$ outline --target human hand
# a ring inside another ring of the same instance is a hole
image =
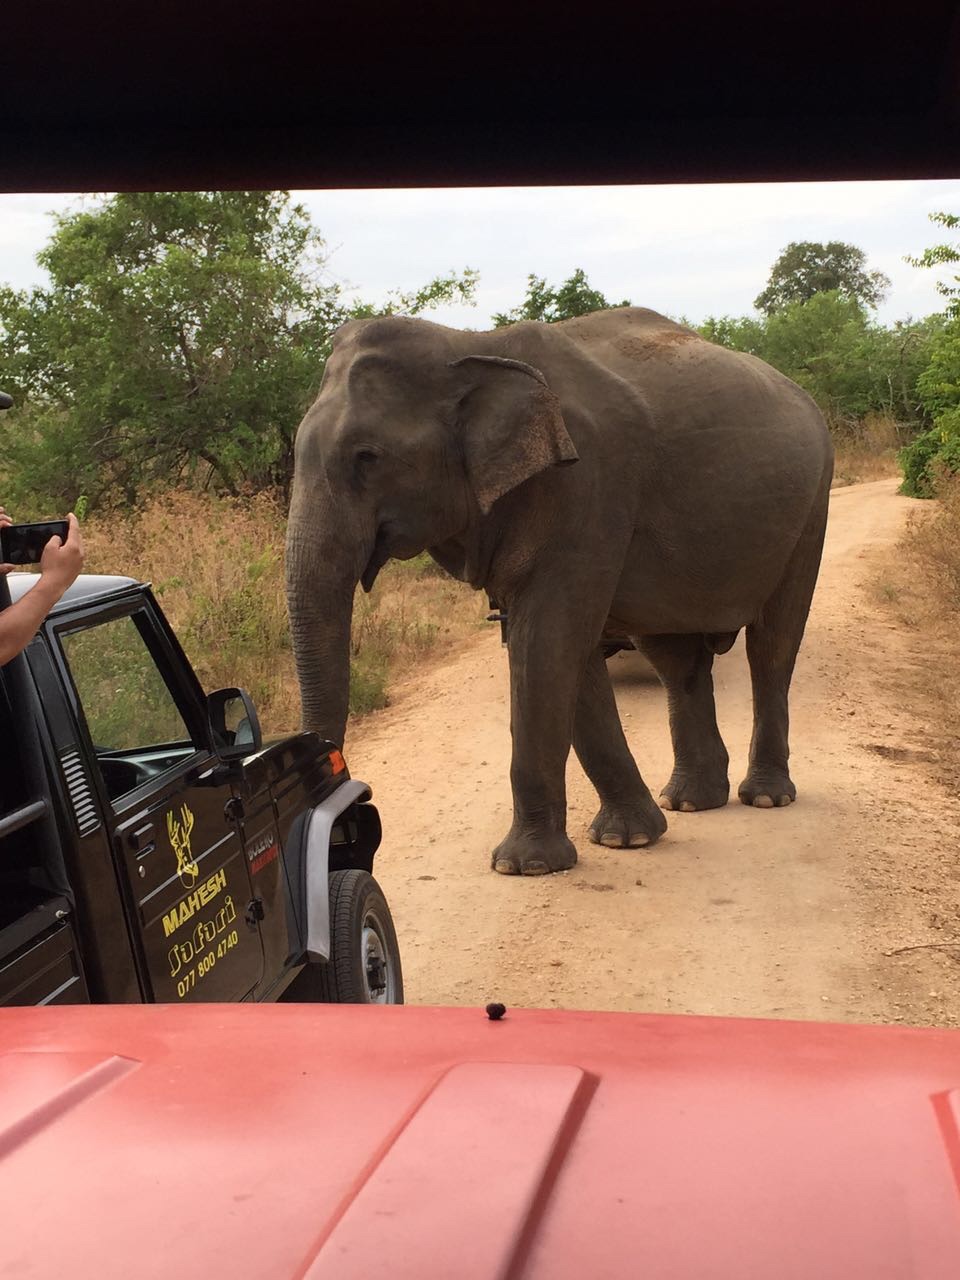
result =
[[[10,517],[2,506],[0,506],[0,527],[9,526],[13,523]],[[14,570],[16,566],[4,563],[0,563],[0,575],[5,575]]]
[[[55,535],[45,545],[40,562],[41,578],[56,590],[58,599],[76,579],[83,567],[84,556],[79,524],[75,515],[71,513],[68,517],[68,531],[66,540],[61,543],[61,539]]]

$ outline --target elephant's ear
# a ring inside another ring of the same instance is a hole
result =
[[[559,402],[540,371],[522,361],[493,356],[475,355],[451,361],[451,367],[466,366],[471,380],[460,402],[460,419],[467,472],[483,514],[487,514],[496,500],[526,480],[550,466],[567,465],[580,460],[564,424]]]

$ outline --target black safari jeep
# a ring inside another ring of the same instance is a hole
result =
[[[255,710],[243,690],[227,689],[206,695],[151,590],[130,578],[83,575],[55,607],[26,651],[0,670],[0,730],[4,744],[0,786],[0,1004],[295,1000],[362,1003],[402,1003],[401,963],[389,908],[370,871],[382,831],[367,785],[350,777],[339,750],[312,733],[300,733],[263,745]],[[20,572],[0,580],[0,608],[31,588],[35,576]]]

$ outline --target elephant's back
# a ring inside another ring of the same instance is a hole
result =
[[[806,453],[826,458],[830,451],[829,432],[815,403],[799,386],[759,358],[711,343],[693,330],[652,310],[630,307],[598,312],[557,325],[593,364],[622,378],[640,393],[664,433],[680,437],[714,431],[720,423],[737,433],[746,432],[759,444],[756,432],[770,446],[780,434],[790,439],[782,442],[792,451],[802,438]]]
[[[645,363],[654,358],[669,358],[670,354],[692,344],[696,347],[710,345],[693,330],[650,309],[635,307],[623,307],[594,312],[562,322],[555,328],[602,363],[620,371],[619,366],[624,366],[628,370],[638,363]]]
[[[773,383],[794,386],[789,380],[758,358],[711,343],[694,330],[652,310],[634,307],[625,307],[596,312],[560,323],[556,326],[594,361],[623,377],[649,394],[664,385],[675,395],[679,378],[685,375],[709,383],[743,386]]]

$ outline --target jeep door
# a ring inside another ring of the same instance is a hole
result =
[[[210,748],[204,702],[194,674],[143,596],[139,608],[128,605],[55,627],[59,647],[78,703],[77,712],[97,779],[100,806],[111,833],[116,870],[139,960],[144,998],[161,1002],[242,1000],[249,997],[263,975],[263,954],[258,919],[232,791]]]

